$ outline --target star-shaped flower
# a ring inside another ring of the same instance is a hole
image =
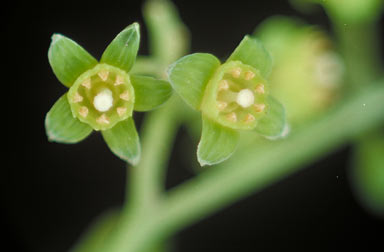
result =
[[[49,61],[54,73],[61,83],[68,87],[69,91],[58,100],[47,114],[45,122],[46,130],[49,140],[64,143],[76,143],[87,137],[93,130],[101,131],[103,137],[112,152],[122,159],[127,161],[134,165],[138,163],[140,156],[140,144],[139,139],[132,116],[133,110],[140,111],[146,111],[157,107],[166,101],[171,95],[172,89],[168,82],[148,77],[128,74],[135,61],[139,46],[140,38],[139,27],[138,23],[133,23],[118,34],[105,50],[99,62],[75,42],[64,36],[57,34],[53,35],[48,54]]]
[[[170,68],[168,73],[170,82],[176,92],[193,108],[202,112],[202,134],[197,153],[200,165],[212,165],[223,161],[229,157],[234,151],[238,141],[238,130],[252,130],[271,139],[282,135],[285,127],[285,111],[282,105],[269,94],[267,78],[271,70],[272,62],[270,55],[258,40],[245,35],[245,37],[226,62],[222,64],[214,55],[203,53],[197,53],[185,56],[174,63]]]

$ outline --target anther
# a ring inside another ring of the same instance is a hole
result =
[[[232,122],[236,122],[237,121],[237,117],[235,113],[236,112],[233,112],[226,115],[227,120],[231,121]]]
[[[109,72],[105,70],[101,70],[98,74],[99,77],[104,81],[106,81],[108,77],[109,73]]]
[[[74,103],[77,103],[82,101],[83,99],[83,98],[77,91],[74,95],[73,100]]]
[[[264,85],[263,84],[259,84],[255,89],[256,92],[260,94],[264,94],[265,92]]]
[[[255,117],[251,114],[247,114],[245,117],[244,121],[247,123],[253,122],[255,119]]]
[[[82,117],[87,117],[89,111],[87,107],[83,106],[81,108],[80,106],[79,113]]]
[[[122,76],[118,75],[117,74],[116,79],[114,85],[116,86],[120,85],[124,83],[124,80]]]
[[[258,112],[262,112],[265,108],[265,104],[255,104],[254,107],[255,111]]]
[[[238,78],[239,77],[241,73],[241,69],[240,68],[236,68],[232,70],[231,73],[234,78]]]
[[[229,84],[227,80],[221,80],[219,84],[219,91],[222,90],[228,90],[229,88]]]
[[[218,101],[217,106],[218,109],[220,110],[224,110],[227,106],[228,104],[227,103],[222,101]]]
[[[123,107],[117,107],[116,109],[119,116],[121,116],[125,114],[127,110],[127,109]]]
[[[245,72],[244,80],[245,79],[246,80],[250,80],[254,78],[255,77],[255,73],[252,72],[252,71],[249,71]]]
[[[107,118],[105,114],[102,114],[96,121],[100,124],[109,124],[110,122],[108,118]]]
[[[129,101],[129,97],[130,98],[128,90],[126,90],[126,91],[121,94],[120,93],[120,98],[126,101]]]
[[[90,79],[86,79],[81,85],[87,88],[88,89],[92,88],[91,87],[91,80]]]

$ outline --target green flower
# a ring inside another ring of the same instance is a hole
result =
[[[134,165],[138,163],[140,156],[140,144],[139,139],[132,116],[133,110],[140,111],[146,111],[157,107],[163,103],[170,97],[172,90],[168,82],[148,77],[128,74],[135,61],[139,46],[140,38],[139,27],[138,23],[133,23],[118,34],[105,50],[99,62],[75,42],[64,36],[57,34],[53,35],[48,54],[49,61],[54,73],[61,83],[68,87],[69,91],[58,100],[47,114],[45,121],[46,130],[49,140],[64,143],[76,143],[87,137],[93,130],[101,131],[103,137],[112,152],[122,159],[127,161]]]
[[[310,26],[296,19],[280,16],[275,16],[267,19],[258,26],[254,34],[261,40],[274,59],[274,70],[269,79],[271,94],[284,104],[287,116],[290,126],[294,127],[299,124],[304,123],[322,113],[333,104],[337,97],[343,80],[344,66],[341,58],[334,49],[331,42],[326,33],[316,26]]]
[[[238,141],[238,130],[252,130],[261,135],[271,138],[282,136],[285,126],[285,114],[283,106],[270,95],[267,79],[272,67],[271,57],[258,40],[245,35],[245,37],[226,62],[222,64],[214,55],[203,53],[197,53],[185,56],[174,63],[169,70],[169,80],[174,89],[184,100],[188,104],[195,109],[201,111],[203,121],[202,134],[197,153],[200,165],[210,165],[225,161],[234,151]]]

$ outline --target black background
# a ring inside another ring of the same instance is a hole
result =
[[[67,145],[48,142],[44,130],[44,116],[56,100],[66,91],[53,74],[47,60],[47,53],[52,33],[61,33],[75,40],[98,59],[107,45],[125,26],[135,21],[141,23],[142,39],[140,54],[148,54],[148,40],[141,12],[141,1],[110,1],[102,2],[66,1],[23,3],[19,2],[2,6],[2,15],[4,19],[2,57],[7,67],[2,69],[2,124],[6,126],[2,133],[4,156],[1,166],[1,211],[2,228],[5,232],[3,247],[11,246],[4,251],[46,252],[50,251],[67,251],[91,221],[105,210],[122,205],[125,180],[124,162],[116,158],[108,149],[99,134],[95,133],[79,144]],[[382,246],[384,222],[366,212],[354,199],[348,180],[348,167],[353,148],[351,144],[342,148],[298,173],[252,196],[247,198],[184,230],[174,237],[174,250],[182,252],[205,251],[317,251],[355,248],[362,245],[366,250],[376,245]],[[232,51],[244,35],[252,32],[256,25],[266,17],[277,14],[300,16],[313,24],[318,24],[328,29],[329,24],[322,9],[311,15],[303,15],[293,10],[286,1],[210,1],[204,0],[187,1],[175,0],[182,17],[192,34],[192,52],[210,52],[223,59]],[[193,150],[192,142],[184,130],[180,130],[168,173],[167,189],[193,176],[181,150]],[[135,113],[136,125],[140,126],[142,114]]]

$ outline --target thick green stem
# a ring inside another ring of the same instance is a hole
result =
[[[142,150],[143,154],[140,163],[135,167],[128,167],[130,174],[127,181],[126,206],[130,208],[130,211],[137,208],[141,210],[146,209],[151,209],[156,205],[163,193],[164,180],[166,167],[177,129],[180,123],[180,115],[179,111],[180,107],[176,105],[179,101],[177,97],[174,97],[161,108],[147,115],[143,123],[141,132],[142,138]]]
[[[367,87],[367,91],[344,101],[339,107],[317,122],[310,125],[283,141],[258,148],[238,152],[236,156],[219,167],[211,168],[193,179],[172,190],[152,215],[138,213],[132,216],[124,222],[115,238],[115,242],[105,251],[122,252],[140,252],[168,237],[175,232],[186,226],[212,214],[216,211],[250,194],[260,190],[273,183],[297,171],[314,158],[317,158],[347,142],[352,140],[360,134],[381,124],[384,120],[384,86],[382,81],[380,86]]]
[[[345,61],[347,74],[346,82],[347,86],[353,90],[364,88],[364,86],[373,81],[377,80],[381,73],[380,46],[380,41],[378,37],[378,31],[376,22],[356,23],[344,23],[336,18],[332,18],[334,29],[337,35],[338,42]]]

